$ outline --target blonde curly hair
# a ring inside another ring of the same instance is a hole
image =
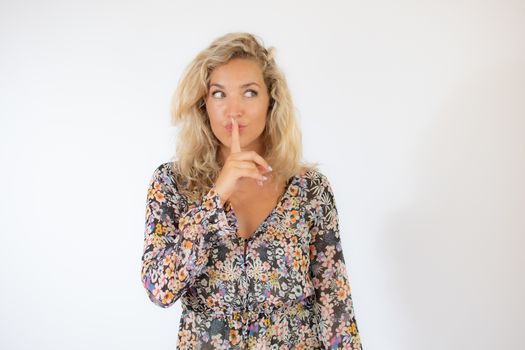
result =
[[[286,80],[274,59],[275,51],[273,47],[266,48],[260,38],[253,34],[244,32],[232,32],[219,37],[197,55],[184,71],[172,99],[172,124],[180,127],[177,140],[176,153],[177,159],[173,159],[172,168],[178,183],[185,183],[179,190],[190,196],[205,193],[212,187],[223,165],[218,155],[220,143],[212,131],[205,105],[206,97],[209,92],[210,74],[216,68],[227,63],[234,58],[254,59],[261,67],[265,83],[268,88],[269,102],[269,109],[265,128],[261,136],[266,149],[262,157],[272,165],[274,175],[279,182],[286,181],[293,176],[318,167],[318,163],[306,163],[302,161],[302,136]]]

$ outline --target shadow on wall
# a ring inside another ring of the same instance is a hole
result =
[[[410,327],[403,336],[406,349],[420,350],[447,349],[525,349],[525,338],[520,335],[525,321],[525,280],[523,271],[525,256],[522,252],[525,241],[525,72],[520,63],[481,72],[452,90],[435,119],[435,123],[421,141],[416,155],[414,186],[416,196],[412,206],[392,215],[387,223],[384,256],[390,261],[389,284],[393,286],[400,320]]]

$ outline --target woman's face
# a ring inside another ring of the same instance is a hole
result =
[[[262,71],[257,62],[251,59],[235,58],[227,63],[214,69],[210,76],[209,92],[206,98],[206,109],[209,117],[212,130],[222,145],[223,155],[229,154],[229,150],[231,143],[231,117],[235,118],[239,126],[239,136],[242,150],[254,150],[260,154],[264,151],[260,137],[265,127],[266,119],[268,113],[269,101],[268,89],[264,82]]]

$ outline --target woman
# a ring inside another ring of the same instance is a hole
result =
[[[154,171],[147,194],[146,225],[141,277],[151,302],[165,308],[181,299],[182,309],[178,339],[178,349],[361,349],[338,227],[338,215],[331,186],[327,178],[314,165],[301,162],[301,136],[287,84],[273,57],[273,48],[265,48],[260,39],[248,33],[229,33],[217,39],[197,56],[185,71],[175,94],[172,113],[175,124],[181,124],[177,147],[178,159],[158,166]]]

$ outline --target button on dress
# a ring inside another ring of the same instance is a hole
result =
[[[182,312],[179,326],[177,349],[362,349],[353,307],[350,286],[339,234],[338,214],[331,186],[326,176],[317,170],[310,170],[290,178],[287,182],[285,191],[274,208],[249,239],[237,236],[237,221],[233,207],[226,203],[224,207],[214,186],[196,200],[190,200],[179,191],[171,161],[160,165],[155,169],[147,191],[144,244],[142,259],[141,279],[150,301],[165,309],[181,298]]]

